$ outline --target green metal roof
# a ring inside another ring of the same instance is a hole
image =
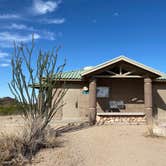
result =
[[[68,80],[81,80],[82,78],[81,74],[82,74],[84,70],[74,70],[76,71],[63,72],[61,75],[61,79]]]
[[[68,80],[81,80],[82,78],[82,76],[81,76],[84,71],[85,73],[85,70],[81,69],[83,70],[78,70],[66,72],[63,72],[61,76],[61,79]],[[166,81],[166,74],[163,74],[162,76],[156,79],[157,80],[163,81],[161,80],[165,81],[164,80]]]

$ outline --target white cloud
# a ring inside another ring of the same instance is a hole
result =
[[[0,50],[0,58],[4,58],[9,56],[9,54],[5,52],[1,52]]]
[[[13,47],[13,43],[14,41],[19,42],[30,42],[32,39],[32,34],[22,35],[18,33],[6,32],[0,32],[0,48],[9,48]],[[51,40],[55,40],[57,35],[54,33],[49,31],[43,30],[38,30],[37,33],[34,33],[34,39],[38,39]],[[2,53],[0,51],[0,56],[5,56],[8,54]]]
[[[13,27],[13,29],[26,30],[33,31],[35,29],[33,27],[29,27],[23,24],[17,24],[13,23],[11,26],[11,30]]]
[[[11,24],[10,28],[13,29],[21,29],[19,30],[23,29],[26,29],[28,27],[22,24],[18,24],[12,23],[14,24]]]
[[[11,65],[8,63],[2,63],[1,65],[0,63],[0,67],[7,67]]]
[[[28,42],[32,40],[32,34],[23,35],[17,34],[19,33],[5,32],[0,32],[0,47],[3,48],[9,48],[13,47],[13,43],[14,41],[19,42]],[[41,37],[38,33],[34,33],[34,39],[40,39]]]
[[[61,18],[59,19],[43,19],[42,21],[48,24],[63,24],[65,22],[65,18]]]
[[[7,67],[8,64],[10,64],[11,60],[9,56],[9,53],[0,51],[0,61],[2,64],[0,64],[1,67]],[[4,63],[2,63],[2,62],[3,62]]]
[[[119,12],[115,12],[114,11],[113,16],[119,16],[120,15]]]
[[[45,31],[41,32],[41,35],[43,39],[50,40],[55,40],[56,38],[56,37],[55,33],[48,31]]]
[[[6,41],[1,41],[0,44],[0,48],[11,48],[13,45],[14,44]]]
[[[44,39],[53,40],[55,40],[55,36],[56,36],[54,32],[52,32],[45,30],[36,29],[33,27],[29,27],[23,24],[18,24],[14,23],[8,26],[3,27],[3,28],[10,29],[22,30],[36,32],[36,34],[40,34],[40,37]]]
[[[11,61],[11,59],[3,59],[4,62],[10,63]]]
[[[33,3],[32,12],[33,10],[34,14],[40,15],[45,14],[49,12],[51,12],[55,11],[58,7],[58,6],[61,1],[55,1],[57,2],[53,1],[47,1],[45,2],[41,0],[34,0]]]
[[[32,35],[31,34],[27,35],[21,35],[16,33],[4,32],[0,32],[0,41],[9,42],[17,41],[18,42],[27,42],[32,40]],[[38,39],[41,38],[39,34],[35,33],[34,34],[34,39]]]
[[[98,20],[94,19],[93,18],[92,23],[97,23],[97,21]]]
[[[21,16],[16,14],[0,14],[0,19],[17,19],[21,18]]]
[[[19,24],[13,23],[11,25],[7,26],[6,26],[3,28],[10,29],[23,30],[34,31],[36,30],[32,27],[29,27],[23,24]]]

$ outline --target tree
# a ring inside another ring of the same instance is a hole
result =
[[[42,145],[45,138],[46,129],[48,125],[53,118],[56,113],[64,104],[62,100],[66,92],[64,85],[60,82],[61,76],[65,65],[65,61],[62,65],[57,66],[57,59],[58,55],[59,47],[50,51],[45,52],[40,50],[36,58],[36,61],[33,61],[34,41],[32,38],[32,42],[30,48],[24,43],[18,44],[14,43],[14,53],[12,57],[11,63],[12,67],[12,79],[10,83],[9,82],[9,87],[12,93],[15,97],[19,106],[23,113],[22,115],[26,123],[26,127],[24,131],[25,145],[25,150],[24,155],[32,156],[40,147]]]

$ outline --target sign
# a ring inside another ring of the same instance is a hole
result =
[[[100,98],[108,98],[109,96],[109,87],[97,87],[97,97]]]
[[[125,107],[125,105],[123,101],[109,101],[110,110],[111,109],[124,109]]]

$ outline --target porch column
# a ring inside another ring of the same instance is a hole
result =
[[[152,125],[152,119],[153,121],[152,117],[153,119],[152,114],[153,109],[152,106],[152,82],[151,78],[145,78],[144,81],[144,103],[145,111],[147,119],[147,121],[148,125]]]
[[[90,125],[94,125],[96,121],[96,79],[94,78],[92,78],[89,83],[89,119]]]

